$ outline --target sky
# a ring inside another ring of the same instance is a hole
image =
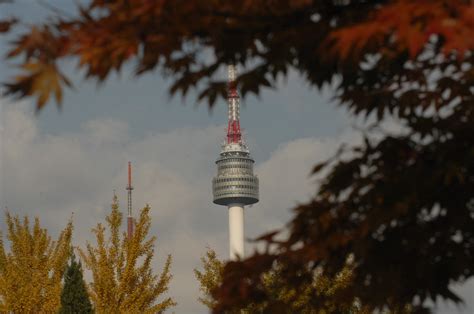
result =
[[[135,213],[147,203],[152,207],[152,234],[157,235],[155,269],[160,270],[168,253],[173,255],[172,271],[173,277],[169,293],[178,303],[175,313],[206,313],[206,308],[198,303],[199,289],[192,270],[200,265],[200,257],[204,255],[207,247],[212,247],[223,260],[228,256],[228,221],[226,208],[212,204],[211,181],[216,172],[214,164],[225,136],[226,104],[221,100],[211,112],[205,104],[196,104],[193,93],[185,100],[168,96],[167,89],[171,81],[157,72],[135,79],[128,66],[120,76],[113,76],[101,87],[83,80],[81,73],[71,64],[65,64],[68,74],[72,76],[75,89],[66,91],[62,109],[49,105],[37,115],[34,111],[34,102],[30,99],[19,101],[0,97],[0,206],[20,215],[40,216],[42,224],[55,236],[72,216],[74,223],[74,244],[80,246],[93,239],[90,230],[108,214],[114,190],[125,211],[127,162],[132,161],[134,183],[133,199]],[[341,143],[356,143],[361,137],[353,127],[357,122],[349,118],[346,112],[331,102],[331,90],[317,91],[294,73],[290,73],[287,79],[280,82],[275,90],[266,90],[259,98],[247,97],[242,101],[241,120],[245,139],[256,161],[255,172],[260,178],[260,202],[245,210],[246,237],[251,238],[284,225],[292,217],[290,209],[299,203],[307,201],[317,188],[317,181],[309,176],[312,166],[330,156]],[[48,12],[44,2],[73,13],[73,1],[17,1],[13,4],[1,7],[0,18],[14,13],[26,21],[39,22]],[[440,302],[436,313],[474,313],[474,279],[463,286],[455,288],[466,301],[464,308]],[[1,61],[0,66],[0,82],[16,74],[12,64]],[[0,39],[0,54],[4,54],[7,48],[5,41]],[[245,247],[248,254],[255,249],[249,242]],[[5,229],[3,216],[0,220],[0,228]]]

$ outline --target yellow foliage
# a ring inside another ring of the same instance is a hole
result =
[[[356,300],[351,299],[345,304],[332,302],[331,297],[338,293],[344,293],[344,289],[349,288],[353,274],[353,267],[349,260],[345,267],[333,279],[323,275],[321,270],[314,272],[314,278],[312,282],[297,289],[290,284],[286,283],[281,280],[280,272],[282,271],[281,265],[277,265],[269,272],[263,275],[262,282],[269,299],[278,301],[283,306],[278,313],[288,311],[292,313],[319,314],[339,313],[366,314],[370,312]],[[216,255],[215,251],[208,249],[205,256],[201,258],[203,270],[194,270],[196,277],[200,284],[200,289],[203,295],[197,299],[211,310],[217,303],[212,295],[212,291],[219,287],[221,283],[225,263],[219,260]],[[265,313],[274,310],[268,308],[266,302],[259,304],[251,304],[243,309],[235,309],[230,313]],[[321,301],[316,305],[314,303],[314,298],[320,297]]]
[[[0,312],[19,313],[56,313],[60,306],[60,297],[62,286],[61,280],[66,267],[70,252],[72,231],[73,227],[70,221],[67,226],[60,234],[57,241],[52,241],[46,230],[40,227],[39,219],[35,217],[35,221],[31,229],[27,216],[22,220],[17,216],[11,216],[7,211],[6,215],[7,229],[7,238],[10,243],[10,252],[5,252],[3,238],[0,234]]]
[[[216,253],[211,249],[209,247],[207,253],[206,251],[206,256],[201,258],[201,261],[204,269],[201,271],[194,268],[194,273],[200,284],[200,290],[204,296],[198,298],[199,301],[210,309],[212,309],[217,302],[212,298],[212,291],[219,286],[222,280],[222,272],[224,267],[224,263],[217,258]]]
[[[151,265],[154,249],[155,236],[148,237],[151,221],[149,214],[150,209],[149,205],[142,209],[132,237],[129,239],[125,233],[120,234],[120,228],[122,224],[122,214],[119,209],[117,200],[114,196],[111,213],[106,217],[106,221],[109,233],[108,239],[106,239],[106,227],[99,223],[93,231],[96,237],[97,245],[93,246],[88,242],[85,250],[78,250],[86,266],[92,273],[92,282],[89,286],[89,291],[96,313],[160,313],[176,304],[172,298],[167,298],[157,303],[157,298],[167,291],[169,283],[172,277],[170,273],[171,258],[169,254],[160,276],[154,275]]]

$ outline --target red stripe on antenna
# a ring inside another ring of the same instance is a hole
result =
[[[236,78],[236,73],[235,66],[232,64],[228,66],[228,92],[227,97],[229,109],[229,117],[227,133],[227,143],[242,143],[242,138],[240,126],[240,99],[237,91]]]

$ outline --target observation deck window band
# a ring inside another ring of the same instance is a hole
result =
[[[233,191],[231,192],[224,192],[218,193],[217,192],[216,197],[229,196],[229,195],[236,196],[242,195],[246,196],[250,196],[254,197],[257,196],[257,193],[253,193],[249,192],[245,193],[246,192],[241,191],[237,193]]]

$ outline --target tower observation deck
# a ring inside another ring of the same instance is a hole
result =
[[[253,173],[253,167],[254,161],[251,157],[249,151],[245,145],[225,144],[216,162],[218,170],[217,176],[213,180],[213,189],[214,203],[220,205],[239,204],[248,205],[253,204],[258,202],[259,192],[259,183],[258,179]]]
[[[215,204],[228,206],[229,212],[230,257],[235,260],[238,256],[243,257],[244,253],[243,244],[243,214],[244,206],[257,203],[259,199],[259,181],[253,172],[253,167],[254,161],[251,156],[249,150],[243,141],[240,126],[240,99],[236,89],[235,78],[235,68],[231,64],[228,69],[229,71],[228,94],[228,120],[227,137],[226,141],[223,145],[219,157],[216,162],[217,168],[217,176],[213,178],[212,186],[213,190],[213,201]]]

